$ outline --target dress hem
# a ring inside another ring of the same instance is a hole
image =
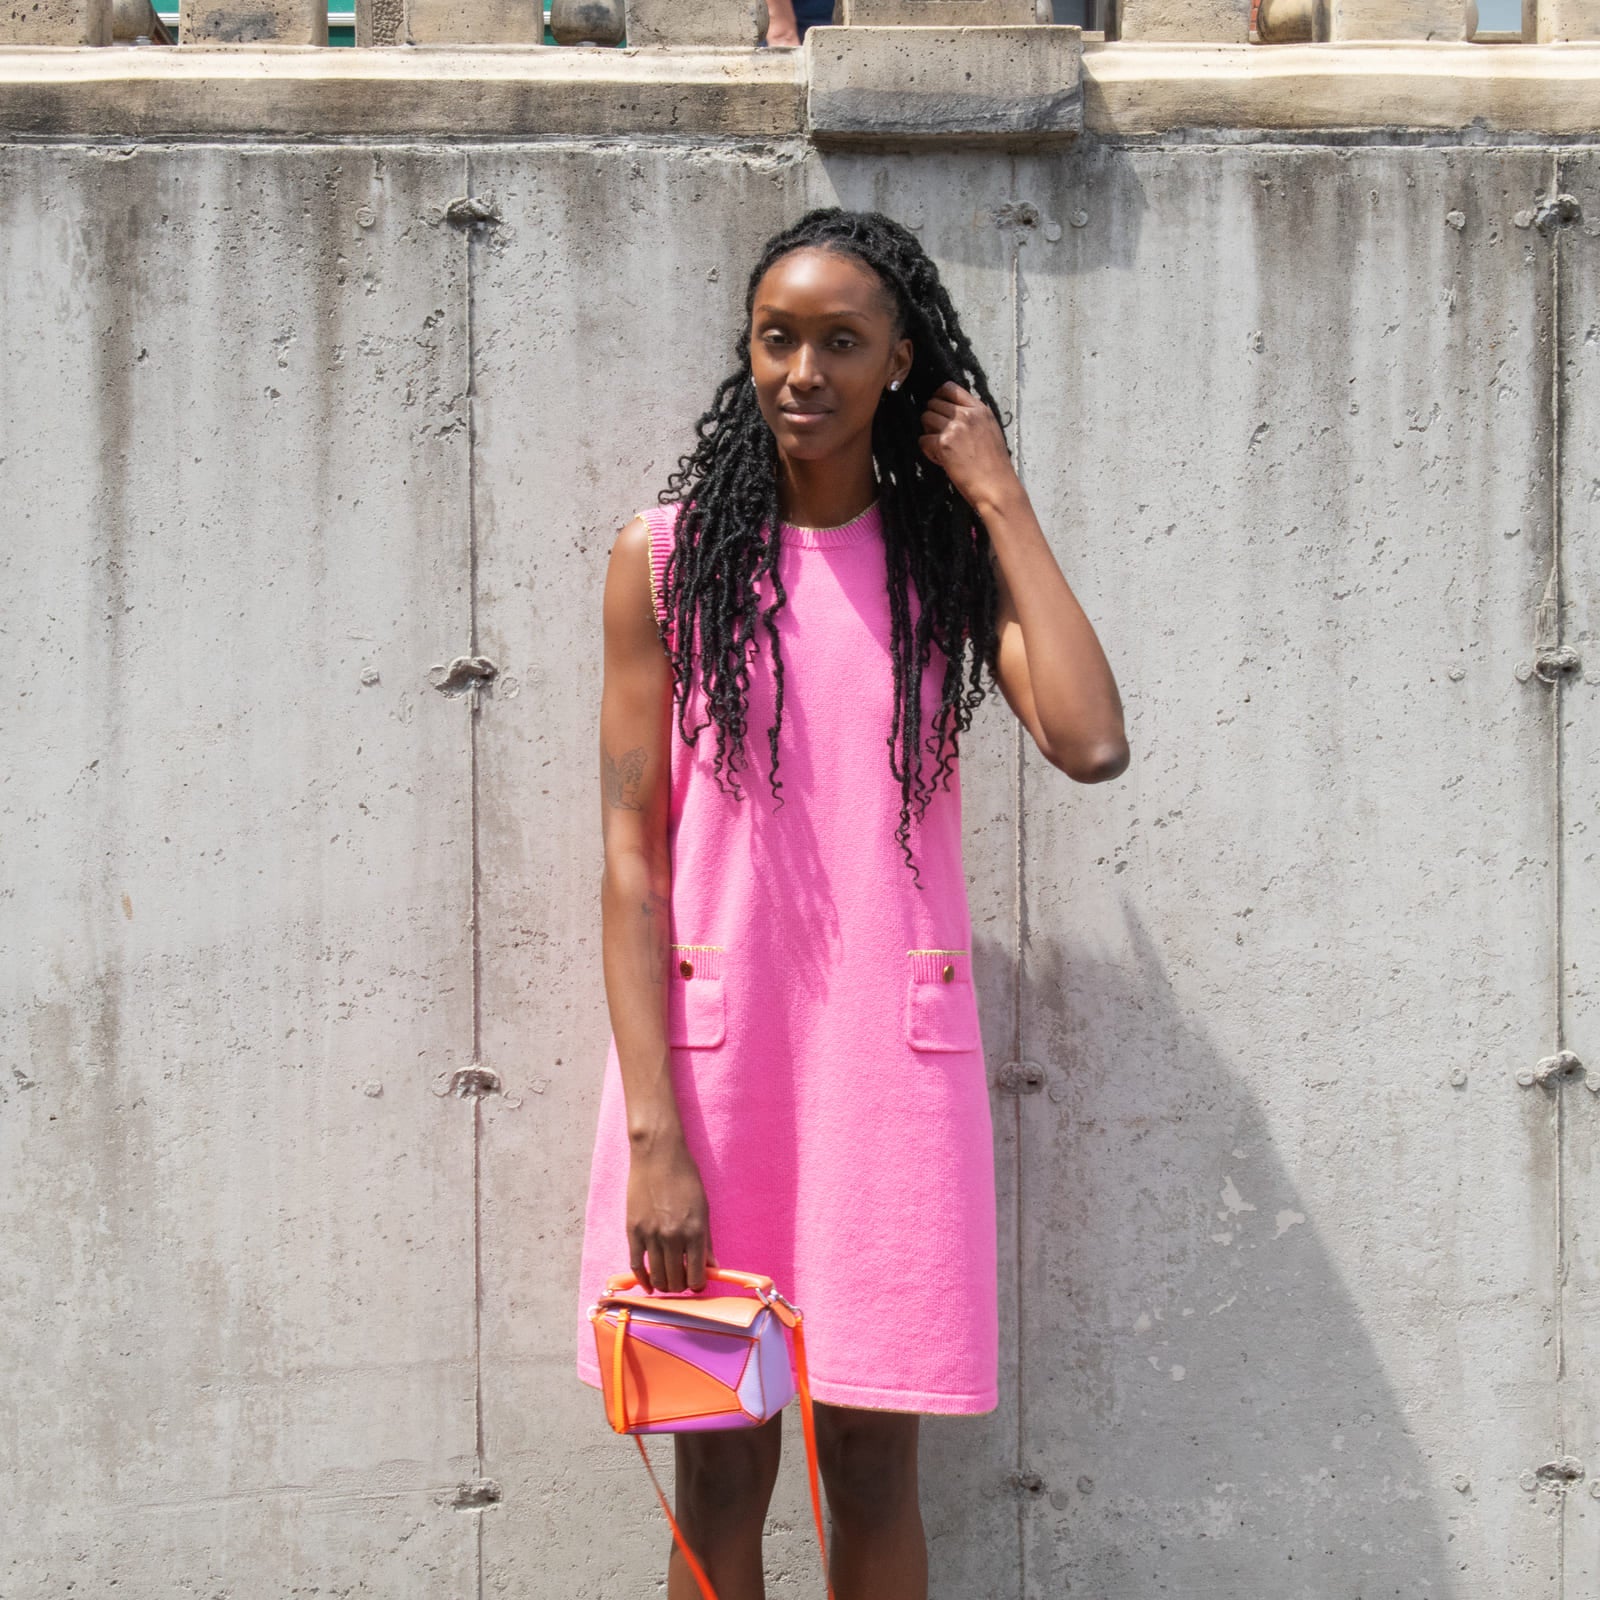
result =
[[[857,1409],[932,1415],[984,1415],[996,1410],[1000,1401],[997,1388],[978,1394],[918,1392],[866,1387],[838,1383],[812,1376],[809,1386],[814,1400]],[[576,1374],[583,1383],[598,1390],[602,1385],[598,1369],[579,1363]]]

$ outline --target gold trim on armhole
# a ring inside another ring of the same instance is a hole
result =
[[[655,541],[655,529],[648,517],[645,517],[648,534],[647,557],[647,573],[649,582],[653,617],[660,637],[665,644],[667,634],[667,623],[663,613],[662,599],[658,585],[654,559]]]

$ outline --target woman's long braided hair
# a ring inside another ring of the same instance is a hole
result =
[[[920,451],[921,415],[935,389],[952,379],[980,397],[1005,427],[986,378],[933,263],[911,231],[880,212],[815,208],[769,240],[749,276],[735,370],[722,381],[696,428],[699,443],[678,464],[658,502],[693,501],[682,513],[661,581],[680,735],[692,744],[700,731],[686,726],[688,683],[696,670],[716,736],[713,776],[742,797],[737,778],[747,733],[749,653],[758,621],[771,647],[775,694],[774,722],[767,731],[772,795],[782,805],[779,748],[784,678],[775,615],[788,597],[776,570],[781,546],[776,440],[758,405],[749,352],[753,301],[760,280],[777,260],[796,249],[819,246],[855,257],[878,274],[896,308],[895,338],[910,337],[914,363],[903,385],[881,399],[871,427],[890,599],[894,710],[887,736],[891,772],[901,786],[901,809],[895,837],[920,888],[909,833],[940,783],[947,787],[963,733],[986,692],[981,675],[995,666],[997,591],[987,530],[942,470]],[[943,658],[942,702],[932,732],[921,738],[921,677],[936,646]],[[764,575],[772,579],[773,602],[761,610],[757,586]],[[907,584],[915,585],[919,612],[913,622]],[[934,759],[931,776],[925,772],[924,750]]]

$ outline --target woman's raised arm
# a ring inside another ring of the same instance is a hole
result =
[[[1002,430],[988,406],[953,380],[934,392],[922,416],[921,451],[944,471],[986,525],[994,558],[998,595],[996,679],[1007,702],[1050,764],[1081,782],[1094,783],[1116,778],[1130,761],[1122,705],[1113,675],[1095,632],[1054,557],[1008,453]]]

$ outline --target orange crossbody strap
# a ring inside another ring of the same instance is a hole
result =
[[[797,1313],[791,1326],[794,1340],[797,1378],[807,1458],[809,1484],[819,1551],[829,1600],[833,1599],[824,1531],[821,1499],[818,1476],[816,1438],[813,1407],[809,1384],[801,1316]]]
[[[812,1509],[828,1600],[834,1600],[828,1566],[818,1471],[814,1411],[810,1392],[801,1317],[798,1311],[789,1316],[779,1312],[780,1318],[790,1327],[794,1340],[797,1386],[800,1402]],[[632,1436],[676,1541],[705,1600],[718,1600],[704,1570],[681,1531],[655,1473],[640,1436]],[[630,1317],[627,1307],[619,1308],[618,1332],[613,1344],[613,1392],[617,1412],[611,1424],[619,1434],[627,1431],[627,1422],[623,1384],[623,1349]]]
[[[705,1572],[682,1534],[660,1485],[641,1439],[638,1435],[634,1435],[634,1441],[644,1463],[664,1512],[669,1522],[675,1540],[694,1576],[704,1600],[718,1600]]]
[[[634,1434],[634,1441],[670,1526],[674,1539],[684,1556],[705,1600],[718,1600],[703,1568],[682,1533],[662,1489],[641,1438]],[[623,1380],[623,1350],[631,1314],[626,1306],[619,1309],[617,1336],[613,1343],[613,1392],[616,1414],[612,1420],[613,1429],[620,1433],[626,1432],[627,1420]]]

